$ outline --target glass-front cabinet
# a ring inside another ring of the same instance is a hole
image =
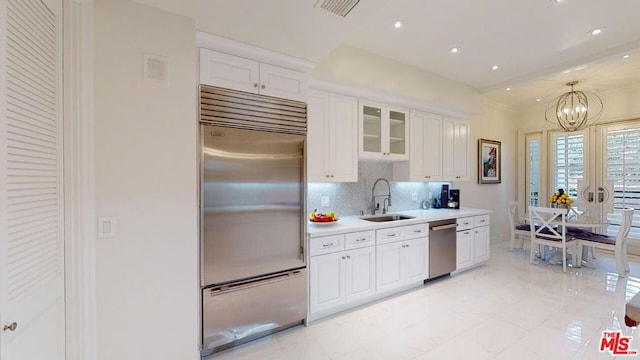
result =
[[[409,131],[408,118],[409,110],[371,101],[364,100],[360,100],[359,104],[360,110],[360,131],[359,158],[364,159],[401,160],[408,160],[408,129]]]

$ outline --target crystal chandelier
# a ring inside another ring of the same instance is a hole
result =
[[[602,113],[603,107],[602,99],[592,92],[575,91],[573,87],[579,82],[577,81],[572,81],[565,84],[571,87],[571,90],[561,95],[552,101],[547,108],[545,114],[545,119],[550,128],[557,130],[571,132],[582,129],[590,125],[598,119]]]

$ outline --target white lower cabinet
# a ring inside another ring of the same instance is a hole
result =
[[[428,257],[427,248],[428,237],[422,237],[414,239],[398,241],[377,246],[376,254],[377,258],[376,265],[377,278],[376,285],[379,293],[399,288],[411,283],[423,281],[427,278],[427,261]]]
[[[482,215],[480,216],[461,218],[457,219],[458,226],[458,230],[456,234],[456,271],[463,270],[488,260],[490,256],[489,250],[490,242],[489,219],[489,215]]]
[[[311,246],[310,270],[310,313],[319,312],[334,308],[349,302],[355,301],[375,295],[375,248],[374,231],[353,233],[313,239],[315,246]],[[336,252],[325,253],[329,249]],[[343,251],[344,247],[351,249]],[[323,253],[314,256],[318,252]]]

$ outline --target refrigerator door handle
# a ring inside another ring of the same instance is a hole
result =
[[[278,274],[272,275],[237,283],[238,284],[224,285],[211,288],[210,292],[210,296],[215,296],[243,290],[251,288],[270,284],[294,278],[299,277],[303,275],[301,271],[297,270],[298,271],[293,271],[282,274]]]

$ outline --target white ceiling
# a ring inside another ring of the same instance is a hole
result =
[[[481,0],[362,0],[347,17],[343,18],[319,8],[323,0],[134,0],[169,10],[188,9],[196,19],[196,26],[199,30],[318,63],[341,44],[348,44],[422,69],[470,86],[494,101],[513,106],[527,106],[539,98],[548,100],[566,90],[565,82],[579,79],[577,89],[601,91],[640,83],[640,0]],[[602,34],[593,37],[588,31],[598,27],[606,27]],[[391,24],[396,20],[404,20],[404,26],[396,31]],[[450,54],[449,49],[455,46],[461,47],[459,54]],[[621,61],[620,56],[628,52],[633,56]],[[495,63],[500,66],[498,70],[490,70]]]

